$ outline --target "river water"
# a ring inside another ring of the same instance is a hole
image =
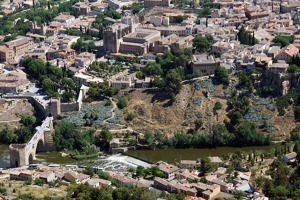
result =
[[[136,158],[138,158],[147,162],[153,163],[159,161],[163,161],[171,163],[175,163],[180,161],[181,160],[197,159],[198,158],[212,156],[219,156],[228,154],[233,153],[239,150],[247,152],[252,151],[269,151],[280,145],[276,145],[274,144],[272,145],[266,146],[244,147],[241,148],[229,147],[205,148],[201,149],[192,148],[188,149],[174,149],[170,148],[166,149],[146,150],[133,150],[126,152],[127,155],[132,156]]]
[[[94,167],[97,167],[105,169],[121,171],[125,171],[131,168],[135,168],[139,165],[147,167],[151,165],[148,163],[132,157],[118,154],[110,156],[105,156],[94,159],[79,160],[75,160],[67,156],[63,156],[62,152],[41,152],[35,155],[37,159],[35,163],[50,164],[72,164],[85,166],[90,165]],[[0,145],[0,168],[5,168],[9,167],[9,152],[8,145]]]
[[[67,156],[63,156],[61,152],[41,152],[36,155],[37,159],[37,163],[50,164],[50,163],[61,164],[68,164],[89,165],[106,169],[121,170],[126,170],[130,168],[135,168],[138,164],[146,167],[150,165],[147,163],[153,163],[162,160],[170,163],[174,163],[178,162],[182,159],[195,159],[203,157],[212,156],[219,156],[236,152],[238,150],[249,152],[250,150],[255,151],[269,151],[280,145],[271,145],[269,146],[265,146],[245,147],[241,148],[227,147],[209,148],[197,149],[193,148],[189,149],[173,149],[171,148],[167,149],[145,150],[134,150],[126,152],[126,155],[114,155],[105,157],[101,157],[96,159],[90,159],[79,161],[73,159]],[[9,154],[8,145],[0,145],[0,168],[4,168],[9,167]]]

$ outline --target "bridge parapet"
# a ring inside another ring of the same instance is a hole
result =
[[[26,146],[26,144],[10,144],[9,146],[9,150],[16,151],[18,151],[25,148]]]
[[[52,120],[53,122],[53,117],[47,117],[43,122],[41,126],[36,127],[36,132],[27,144],[12,144],[9,146],[10,156],[10,163],[11,167],[17,167],[27,165],[29,165],[35,158],[36,151],[50,151],[55,149],[52,146],[46,145],[46,143],[48,144],[49,142],[45,140],[51,140],[50,142],[53,142],[52,141],[53,131],[53,127]],[[44,137],[46,133],[47,137]]]

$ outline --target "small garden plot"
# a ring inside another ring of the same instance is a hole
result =
[[[66,121],[73,123],[78,126],[85,126],[104,127],[111,126],[112,127],[120,121],[121,117],[120,118],[121,113],[116,108],[115,112],[117,112],[114,118],[111,118],[109,123],[104,123],[103,121],[108,118],[112,117],[112,111],[111,113],[112,105],[105,105],[105,102],[98,102],[100,103],[90,104],[83,104],[81,111],[82,112],[71,112],[67,113],[63,116],[63,120]]]
[[[194,84],[195,85],[195,89],[198,90],[205,89],[209,92],[211,93],[215,91],[215,86],[213,84],[211,79],[207,79],[209,80],[203,80],[199,81]]]
[[[271,119],[272,115],[266,114],[264,114],[258,113],[262,110],[252,107],[250,107],[250,108],[246,114],[245,113],[244,119],[249,120],[247,121],[258,122],[262,120],[267,120]]]

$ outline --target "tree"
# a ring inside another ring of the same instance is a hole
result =
[[[219,110],[222,109],[222,105],[218,100],[215,104],[213,109],[215,110]]]
[[[196,119],[194,123],[195,125],[195,130],[199,130],[203,125],[203,120],[201,119]]]
[[[43,89],[46,94],[51,97],[55,96],[59,96],[59,94],[57,92],[56,88],[56,84],[49,78],[45,78],[42,82]]]
[[[300,153],[300,149],[299,142],[296,142],[293,148],[293,151],[297,153],[297,154]]]
[[[68,122],[63,121],[59,121],[55,126],[55,133],[54,140],[57,150],[67,149],[70,150],[77,149],[75,150],[81,151],[87,146],[94,143],[95,141],[94,135],[93,135],[95,130],[91,129],[82,129],[77,127],[73,124]]]
[[[32,133],[30,129],[28,128],[30,127],[22,127],[20,128],[15,128],[14,130],[14,134],[16,135],[18,143],[26,143],[31,139],[32,135]]]
[[[201,169],[206,173],[212,172],[213,171],[217,168],[217,164],[211,162],[209,158],[205,157],[206,158],[202,158],[201,161]]]
[[[128,104],[126,99],[122,98],[120,98],[117,103],[118,108],[122,109],[128,106],[126,105]]]
[[[300,122],[300,106],[295,106],[294,108],[294,112],[295,120],[298,122]]]
[[[0,133],[0,143],[5,144],[10,144],[14,142],[17,142],[18,138],[17,135],[16,135],[6,127],[7,128],[3,128]]]
[[[169,95],[174,95],[178,94],[181,88],[181,84],[182,78],[178,71],[175,69],[171,69],[167,74],[165,80],[165,88]]]
[[[139,12],[142,8],[142,4],[140,3],[133,3],[132,8],[132,13],[134,14],[139,13]]]
[[[107,151],[109,148],[109,143],[112,139],[113,137],[109,130],[105,128],[106,129],[102,129],[100,133],[100,134],[97,139],[98,139],[98,146],[100,147],[101,151],[102,149]]]
[[[290,44],[291,43],[293,43],[295,38],[292,34],[292,36],[283,36],[277,35],[279,36],[275,36],[274,40],[273,38],[273,44],[274,42],[276,46],[279,46],[284,47]]]
[[[221,145],[225,146],[231,144],[234,139],[234,135],[231,133],[229,133],[227,129],[224,125],[218,123],[213,125],[212,136],[212,145],[217,146]]]
[[[33,116],[29,114],[23,114],[22,113],[20,122],[25,126],[30,127],[36,122],[36,118]]]
[[[45,182],[44,180],[39,178],[35,178],[34,180],[34,184],[40,186],[41,186],[46,183]]]
[[[261,133],[257,133],[256,128],[257,128],[255,124],[247,121],[243,121],[237,128],[235,132],[235,141],[234,139],[235,145],[241,146],[254,145],[264,145],[269,143],[270,142],[268,138],[267,138]]]
[[[143,72],[145,75],[149,76],[153,75],[151,76],[159,76],[163,74],[163,71],[160,64],[156,63],[153,63],[151,62],[149,63],[144,67]]]
[[[273,190],[275,194],[275,197],[279,198],[280,197],[286,197],[289,193],[288,188],[287,190],[286,186],[281,185],[276,187],[273,189]]]
[[[150,145],[152,144],[154,140],[154,136],[152,132],[148,131],[146,131],[144,137],[147,144]]]
[[[94,175],[94,171],[93,167],[89,165],[89,166],[86,167],[83,171],[83,173],[89,175],[91,177],[95,176]]]
[[[126,122],[127,121],[131,121],[135,118],[135,114],[131,112],[130,112],[126,114],[128,115],[125,117]]]
[[[291,64],[290,66],[289,64],[288,70],[290,73],[294,73],[300,70],[300,69],[297,65],[293,64]]]
[[[252,36],[251,33],[247,33],[243,25],[239,30],[238,35],[237,33],[238,40],[242,43],[240,44],[253,45],[258,44],[259,42],[254,36],[254,31]]]
[[[143,166],[138,166],[136,170],[136,175],[139,176],[139,177],[144,175],[144,170],[145,170]]]
[[[144,75],[142,71],[138,71],[137,73],[136,71],[136,77],[139,79],[143,79]]]
[[[201,183],[208,184],[208,180],[204,177],[203,176],[200,180]]]
[[[234,195],[236,199],[241,200],[242,200],[245,195],[246,194],[242,191],[238,191],[240,190],[236,191],[236,194]]]
[[[226,169],[226,172],[229,176],[230,178],[232,174],[234,170],[235,169],[231,166],[230,166]]]
[[[74,100],[75,94],[71,91],[64,91],[62,95],[61,96],[63,101],[66,102],[72,102],[73,98]]]
[[[108,129],[102,129],[100,133],[101,139],[103,139],[105,141],[110,142],[112,139],[112,135]]]
[[[208,7],[206,7],[202,9],[199,13],[199,17],[206,17],[210,15],[211,13],[211,9]]]
[[[196,49],[197,51],[202,53],[207,52],[209,51],[212,45],[212,43],[205,37],[200,36],[196,36],[193,40],[193,45]]]
[[[111,182],[112,178],[109,174],[109,173],[101,171],[98,171],[97,173],[98,177],[102,179],[109,180],[110,180]]]
[[[39,79],[41,76],[46,74],[46,67],[44,61],[40,59],[28,59],[30,60],[25,60],[25,65],[26,66],[24,66],[27,71],[29,75],[30,76],[36,79]],[[26,62],[29,61],[28,65]]]
[[[220,67],[220,66],[216,68],[215,73],[215,77],[214,77],[218,82],[222,84],[227,85],[229,84],[229,75],[228,70],[224,67]]]
[[[31,185],[32,183],[32,177],[28,176],[30,177],[27,177],[24,183],[27,185]]]

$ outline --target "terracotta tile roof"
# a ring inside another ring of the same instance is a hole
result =
[[[290,56],[294,56],[299,50],[297,47],[292,44],[288,45],[288,46],[284,48],[284,53],[288,54]]]
[[[1,10],[6,14],[10,14],[14,12],[13,10],[3,9],[5,10]]]

